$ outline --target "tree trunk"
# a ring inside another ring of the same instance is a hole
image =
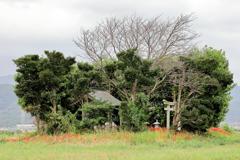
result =
[[[112,129],[112,112],[110,110],[109,116],[108,114],[109,120],[109,128]],[[110,90],[111,90],[110,85],[110,80],[109,82],[109,92],[108,90],[109,94],[109,98],[108,96],[109,100],[109,104],[110,103],[110,99],[111,95],[110,96],[111,91]]]
[[[86,95],[84,96],[87,104],[89,104],[88,99],[88,95]],[[82,111],[82,119],[84,122],[85,118],[84,120],[85,113],[86,112]],[[82,109],[83,107],[83,100],[82,102]]]
[[[54,101],[53,103],[54,113],[56,113],[57,107],[56,103]]]
[[[134,102],[136,98],[135,93],[131,93],[131,98],[133,103]]]
[[[136,98],[136,97],[137,83],[138,79],[135,79],[134,85],[133,85],[131,93],[131,98],[132,102],[134,102]]]
[[[179,113],[175,113],[174,117],[173,118],[173,126],[177,127],[179,123]]]
[[[54,112],[55,114],[57,109],[56,97],[51,101],[53,101],[52,104],[53,104]],[[56,95],[56,88],[52,88],[52,92]]]

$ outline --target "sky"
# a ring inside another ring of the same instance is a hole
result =
[[[192,24],[192,29],[203,35],[197,39],[200,48],[206,45],[213,47],[215,49],[225,51],[226,57],[229,61],[229,69],[234,75],[234,82],[240,84],[240,1],[238,0],[159,0],[0,0],[0,76],[12,75],[15,74],[16,67],[12,60],[30,54],[44,54],[44,50],[54,50],[62,52],[66,56],[75,56],[82,51],[73,43],[72,39],[76,38],[81,28],[89,29],[95,26],[107,17],[131,15],[135,13],[147,17],[157,16],[162,14],[163,18],[173,17],[177,17],[181,14],[189,14],[194,12],[197,18]],[[81,61],[84,59],[77,57],[76,61]]]

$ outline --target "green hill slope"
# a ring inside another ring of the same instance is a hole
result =
[[[0,110],[2,110],[6,109],[9,105],[10,103],[18,101],[17,100],[17,98],[13,92],[13,86],[9,84],[0,84]]]
[[[230,103],[239,102],[240,102],[240,85],[239,87],[238,85],[234,87],[231,91],[231,96],[233,96],[233,98],[230,102]]]
[[[4,125],[4,120],[5,122],[5,126],[7,126],[12,127],[17,125],[15,124],[20,124],[21,122],[21,114],[22,110],[20,106],[17,103],[18,98],[16,96],[14,92],[13,86],[10,84],[0,84],[0,127],[3,127]],[[25,113],[24,123],[31,123],[33,120],[30,119],[30,115]]]
[[[230,123],[228,124],[232,123],[236,123],[234,122],[240,123],[240,101],[236,101],[232,103],[230,103],[230,105],[229,109],[230,109],[228,113],[227,114],[226,119],[225,117],[225,122]]]
[[[231,96],[234,98],[230,101],[229,111],[226,116],[225,118],[225,122],[229,123],[229,124],[237,122],[238,123],[240,123],[240,85],[239,87],[238,85],[234,87],[231,92]]]

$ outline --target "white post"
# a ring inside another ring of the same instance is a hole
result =
[[[170,129],[170,111],[175,111],[174,108],[169,107],[172,105],[174,105],[174,102],[169,102],[165,100],[163,100],[164,104],[168,105],[167,106],[167,107],[163,109],[167,111],[167,122],[166,123],[167,129]]]

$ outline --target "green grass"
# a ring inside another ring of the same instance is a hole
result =
[[[71,159],[94,159],[92,160],[101,159],[134,159],[139,160],[144,159],[185,159],[183,160],[192,159],[240,159],[240,144],[219,145],[208,147],[203,147],[199,148],[195,146],[194,148],[188,147],[185,148],[174,146],[163,147],[156,144],[149,145],[145,144],[135,146],[129,145],[125,143],[117,144],[99,145],[89,146],[66,144],[53,145],[41,144],[36,144],[20,142],[18,143],[6,143],[0,145],[0,160],[9,159],[23,160],[32,159],[62,159],[66,160]]]

